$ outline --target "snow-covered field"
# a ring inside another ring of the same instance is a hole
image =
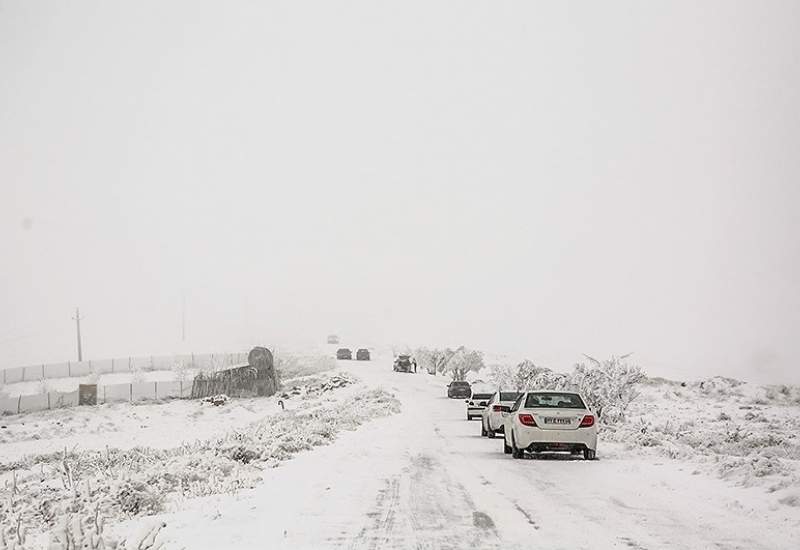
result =
[[[479,423],[464,420],[463,401],[446,399],[444,377],[393,373],[387,357],[367,363],[340,361],[338,369],[285,381],[285,409],[278,405],[278,398],[233,400],[220,407],[195,401],[107,405],[5,417],[0,430],[0,497],[5,547],[13,547],[17,521],[30,532],[23,548],[47,547],[43,528],[63,546],[67,535],[86,541],[101,534],[106,545],[126,540],[129,549],[150,534],[143,547],[162,545],[166,548],[492,548],[541,546],[557,549],[599,548],[680,549],[792,549],[800,547],[799,443],[800,391],[795,387],[762,388],[719,378],[689,384],[652,379],[638,386],[640,394],[627,409],[625,422],[602,427],[598,462],[565,458],[514,460],[503,454],[501,440],[481,439]]]

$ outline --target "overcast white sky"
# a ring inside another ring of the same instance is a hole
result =
[[[86,353],[90,358],[180,350],[181,294],[186,295],[190,349],[217,350],[322,338],[336,331],[349,343],[465,344],[484,349],[522,353],[554,368],[566,368],[582,354],[633,353],[651,373],[677,377],[728,374],[753,380],[800,382],[796,345],[800,340],[800,2],[740,2],[325,1],[247,2],[0,1],[0,366],[74,358],[73,308],[82,307]]]

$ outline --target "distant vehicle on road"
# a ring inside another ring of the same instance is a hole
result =
[[[452,381],[447,387],[447,396],[450,398],[467,398],[471,397],[472,393],[471,387],[469,383],[465,381]]]
[[[582,453],[586,461],[596,458],[597,440],[597,424],[596,417],[588,407],[583,397],[577,393],[554,391],[533,391],[524,393],[515,401],[504,420],[504,452],[518,459],[523,458],[525,453],[557,452]]]
[[[493,394],[491,393],[472,393],[471,397],[466,400],[467,407],[466,411],[467,421],[477,417],[481,417],[482,414]]]
[[[361,348],[357,350],[356,355],[356,360],[363,361],[369,361],[370,359],[370,354],[369,350],[364,348]]]
[[[352,360],[352,353],[350,349],[346,348],[341,348],[337,350],[336,357],[339,360]]]
[[[339,344],[339,337],[336,335],[329,335],[327,338],[327,343],[330,344],[335,344],[333,345]]]
[[[497,433],[503,433],[504,427],[504,418],[516,400],[520,396],[520,392],[509,392],[500,390],[494,393],[487,404],[481,415],[482,426],[481,427],[481,435],[494,438]]]
[[[395,372],[399,372],[410,373],[414,372],[415,364],[412,359],[410,355],[398,355],[394,362],[393,369]]]

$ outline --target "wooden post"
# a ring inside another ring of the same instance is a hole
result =
[[[111,373],[114,373],[114,360],[112,357],[111,362]]]
[[[159,399],[158,398],[157,387],[158,382],[156,380],[154,383],[154,392],[155,400]]]
[[[22,396],[21,394],[18,398],[18,409],[17,414],[20,414],[21,410],[21,400]]]
[[[48,406],[48,410],[52,409],[51,408],[50,392],[47,392]]]
[[[71,363],[72,362],[68,361],[68,377],[71,377]]]
[[[44,364],[41,365],[42,375],[42,379],[46,378],[45,377],[45,368]]]
[[[133,383],[129,384],[129,401],[132,402],[132,384]]]

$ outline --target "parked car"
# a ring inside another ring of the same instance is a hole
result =
[[[497,433],[503,433],[504,429],[504,419],[513,404],[520,395],[520,392],[508,392],[500,390],[493,394],[481,415],[482,426],[481,427],[481,435],[494,438]]]
[[[356,360],[363,361],[369,361],[370,359],[370,354],[369,350],[364,348],[361,348],[357,350],[356,355]]]
[[[518,459],[524,457],[525,452],[537,453],[546,452],[568,452],[572,454],[582,454],[587,461],[596,458],[597,440],[597,422],[596,417],[586,404],[585,399],[577,393],[554,391],[532,391],[521,394],[510,409],[504,420],[504,452]]]
[[[489,399],[492,397],[493,393],[473,393],[470,398],[465,400],[467,405],[466,414],[468,421],[481,416],[485,408],[487,407]]]
[[[336,335],[329,335],[327,338],[327,343],[330,344],[339,344],[339,337]]]
[[[350,349],[346,348],[341,348],[337,350],[336,357],[339,360],[352,360],[352,353]]]
[[[447,387],[447,396],[450,398],[467,398],[471,397],[472,393],[471,387],[469,383],[465,381],[452,381]]]
[[[395,372],[399,372],[410,373],[414,372],[415,364],[413,360],[410,355],[398,355],[395,359],[393,369]]]

